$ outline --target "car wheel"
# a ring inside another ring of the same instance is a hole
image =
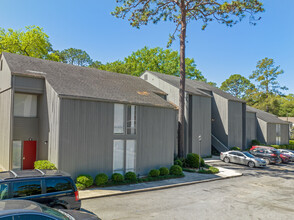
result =
[[[266,165],[269,165],[270,164],[270,160],[268,158],[264,158],[264,159],[266,163]]]
[[[58,209],[66,209],[64,206],[60,205],[56,205],[54,206],[53,207],[53,208]]]
[[[227,157],[225,157],[224,160],[225,163],[229,163],[230,161],[231,160]]]
[[[255,163],[251,161],[249,161],[248,165],[250,168],[254,168],[255,167]]]
[[[279,158],[277,163],[280,164],[283,162],[281,158]]]

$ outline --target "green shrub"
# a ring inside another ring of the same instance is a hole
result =
[[[203,158],[201,158],[201,167],[204,167],[205,166],[205,162]]]
[[[47,160],[38,160],[40,161],[35,161],[34,164],[34,169],[42,169],[55,170],[57,169],[55,165],[49,161]]]
[[[194,153],[190,153],[187,155],[186,162],[188,167],[193,168],[199,168],[199,155]]]
[[[123,182],[124,180],[124,178],[122,174],[118,173],[114,173],[114,175],[113,173],[111,178],[113,181],[118,183],[119,182]]]
[[[153,177],[158,177],[160,175],[160,171],[156,169],[153,169],[150,171],[148,176]]]
[[[137,177],[135,173],[133,172],[127,172],[124,177],[125,179],[126,180],[130,180],[128,181],[135,182],[137,179]]]
[[[177,165],[172,165],[174,166],[171,166],[170,170],[170,174],[173,175],[182,175],[183,173],[183,172],[181,167]]]
[[[96,175],[95,179],[95,183],[97,186],[101,186],[106,184],[108,181],[108,176],[106,174],[102,173],[101,173],[97,175]]]
[[[289,145],[294,145],[294,140],[289,140]]]
[[[80,183],[76,183],[76,186],[78,190],[83,190],[87,187],[85,185]]]
[[[160,176],[165,176],[169,174],[169,169],[165,167],[161,167],[159,170],[160,172]]]
[[[233,147],[229,149],[232,151],[240,151],[242,150],[238,147]]]
[[[183,167],[183,163],[180,159],[176,159],[174,162],[174,165],[180,165],[178,166]]]
[[[86,186],[84,187],[89,187],[93,185],[94,181],[92,177],[93,176],[87,175],[81,175],[77,177],[76,182],[82,184]]]
[[[182,170],[186,172],[190,172],[195,173],[197,171],[195,169],[187,168],[182,168]]]
[[[251,146],[260,145],[262,144],[257,140],[252,140],[251,145]]]
[[[198,171],[199,173],[210,174],[214,174],[219,173],[219,169],[215,167],[211,166],[207,169],[202,169]]]

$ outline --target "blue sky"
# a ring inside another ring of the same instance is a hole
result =
[[[37,25],[43,27],[45,32],[50,36],[50,41],[55,49],[61,50],[72,47],[82,49],[88,52],[92,59],[104,62],[109,62],[122,59],[133,51],[140,49],[145,46],[152,47],[166,47],[169,33],[173,32],[174,24],[167,22],[162,22],[156,25],[150,24],[139,29],[132,28],[126,20],[118,19],[110,15],[116,4],[114,0],[85,0],[81,1],[73,0],[0,0],[1,6],[0,21],[0,27],[6,28],[20,29],[27,25]],[[198,68],[209,81],[215,82],[219,85],[232,74],[237,73],[248,77],[255,68],[257,61],[266,57],[273,58],[276,64],[280,66],[286,73],[279,78],[280,83],[290,89],[285,93],[294,93],[294,79],[293,75],[294,67],[294,15],[293,11],[294,5],[294,0],[263,0],[266,9],[265,13],[261,14],[262,18],[256,26],[250,25],[247,19],[231,28],[213,22],[202,32],[200,23],[190,23],[187,30],[187,57],[195,59]],[[179,42],[175,41],[170,49],[179,50]]]

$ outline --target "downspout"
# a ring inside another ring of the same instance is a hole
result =
[[[13,167],[12,168],[13,158],[13,153],[12,155],[13,147],[13,141],[14,119],[14,97],[15,87],[14,89],[15,81],[15,76],[12,76],[11,87],[11,100],[10,117],[10,136],[9,153],[9,169],[10,171]]]

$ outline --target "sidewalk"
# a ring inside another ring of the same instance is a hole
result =
[[[217,174],[204,174],[184,172],[185,177],[181,178],[172,179],[157,181],[143,183],[126,185],[107,187],[99,187],[86,190],[79,191],[79,196],[81,200],[95,198],[111,196],[126,194],[141,192],[156,190],[164,189],[168,188],[194,184],[213,181],[218,180],[235,177],[241,176],[243,174],[235,171],[219,167],[217,168],[221,171]]]

